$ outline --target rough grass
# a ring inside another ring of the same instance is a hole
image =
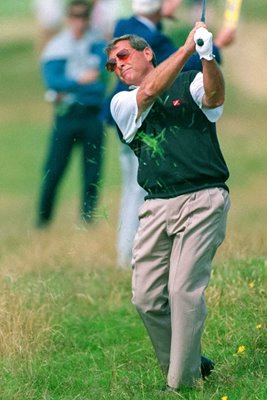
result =
[[[130,272],[116,270],[105,258],[95,265],[80,253],[86,243],[77,243],[72,236],[72,244],[67,252],[67,238],[62,238],[56,247],[52,242],[53,236],[46,234],[39,240],[47,250],[41,257],[35,249],[39,245],[32,240],[33,263],[27,263],[27,269],[14,259],[14,269],[8,268],[2,273],[1,296],[1,311],[2,343],[0,348],[2,368],[0,389],[4,399],[93,399],[159,399],[159,389],[164,383],[146,334],[130,302]],[[249,398],[246,393],[255,393],[253,399],[264,400],[267,393],[264,378],[264,369],[266,361],[266,262],[264,258],[246,260],[229,260],[215,266],[211,284],[207,293],[209,315],[203,340],[203,348],[216,362],[216,371],[205,385],[200,384],[196,391],[181,390],[179,398],[202,399],[220,398],[224,395],[236,400]],[[243,353],[237,353],[240,346],[246,347]],[[88,240],[91,249],[95,250],[92,241]],[[20,258],[27,260],[24,253],[20,253]],[[8,300],[8,305],[3,303],[3,299]]]

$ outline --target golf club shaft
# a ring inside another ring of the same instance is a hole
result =
[[[201,19],[199,19],[203,22],[205,22],[206,18],[206,0],[202,0],[202,10]]]
[[[206,0],[202,0],[202,10],[201,19],[199,19],[203,22],[205,22],[206,18]],[[198,38],[197,43],[199,46],[203,46],[204,43],[202,39],[199,39]]]

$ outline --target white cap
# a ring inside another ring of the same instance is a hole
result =
[[[154,13],[159,10],[160,10],[161,6],[162,6],[163,0],[133,0],[132,3],[133,12],[136,14],[150,15]]]

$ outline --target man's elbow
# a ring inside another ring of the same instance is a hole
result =
[[[155,93],[155,92],[151,86],[147,86],[143,88],[139,88],[137,95],[138,113],[138,119],[142,113],[154,102],[157,96]]]
[[[222,106],[224,103],[224,97],[222,98],[215,100],[217,101],[212,101],[210,107],[211,108],[216,108]]]
[[[147,86],[146,86],[140,90],[139,91],[139,95],[145,103],[149,102],[153,102],[156,96],[155,95],[155,91],[151,85]]]
[[[218,95],[218,93],[214,92],[209,95],[210,96],[205,96],[204,103],[205,107],[210,108],[214,108],[219,107],[223,105],[225,100],[225,95],[223,94]]]

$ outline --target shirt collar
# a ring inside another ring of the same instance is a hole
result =
[[[152,31],[156,30],[157,28],[156,24],[155,24],[150,20],[147,18],[143,16],[135,16],[136,19],[145,25]]]

